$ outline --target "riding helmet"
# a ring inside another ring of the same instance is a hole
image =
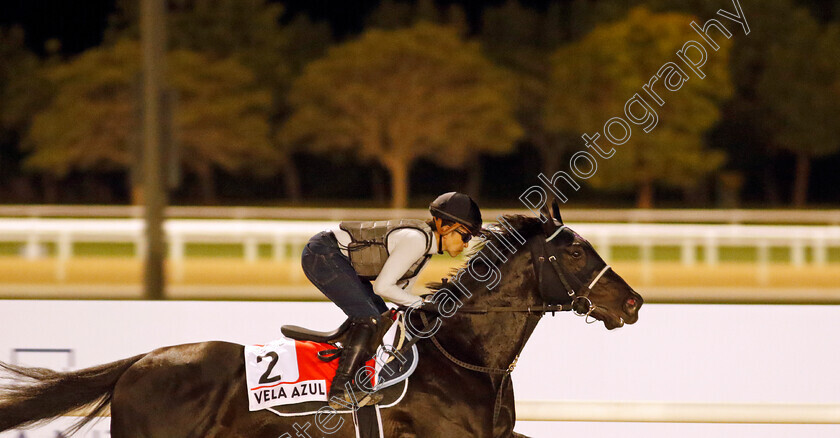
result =
[[[479,207],[468,195],[457,192],[449,192],[439,196],[430,204],[429,208],[432,216],[453,221],[465,225],[473,235],[477,235],[481,229],[482,219]]]

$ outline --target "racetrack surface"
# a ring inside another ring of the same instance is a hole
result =
[[[755,302],[757,297],[765,297],[758,302],[799,303],[840,303],[840,268],[835,262],[820,266],[808,265],[796,267],[786,263],[770,263],[764,270],[757,264],[746,262],[723,262],[715,266],[703,265],[685,266],[678,262],[658,261],[646,265],[636,261],[616,261],[612,267],[647,298],[647,302]],[[142,265],[140,259],[117,257],[74,257],[61,266],[55,258],[28,260],[18,257],[0,257],[0,298],[58,298],[129,299],[141,297]],[[249,263],[240,258],[191,257],[179,264],[167,263],[168,297],[175,299],[319,300],[324,298],[301,273],[298,261],[276,261],[261,259]],[[438,280],[452,269],[463,265],[460,259],[433,259],[418,279],[418,285]],[[419,286],[415,292],[422,293],[425,289]]]

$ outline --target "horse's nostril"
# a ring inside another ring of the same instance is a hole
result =
[[[637,303],[636,299],[631,297],[626,300],[626,306],[631,309],[636,307]]]

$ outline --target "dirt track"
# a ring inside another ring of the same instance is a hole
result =
[[[677,262],[655,262],[647,268],[637,262],[615,262],[613,268],[638,290],[648,292],[650,302],[713,302],[718,297],[750,302],[757,293],[772,301],[789,302],[835,302],[840,291],[840,266],[832,263],[822,267],[811,266],[795,267],[786,264],[770,264],[764,273],[753,263],[723,263],[717,266],[684,266]],[[112,257],[74,258],[61,268],[54,258],[29,261],[17,257],[0,257],[0,298],[138,298],[142,273],[140,260]],[[297,262],[259,260],[250,264],[238,258],[191,258],[184,261],[182,266],[167,265],[167,273],[171,288],[170,298],[184,299],[321,299],[320,293],[311,286],[302,273]],[[438,280],[452,268],[460,267],[458,260],[434,260],[422,274],[418,284]],[[799,290],[800,297],[790,298],[790,289]],[[64,279],[57,278],[63,270]]]

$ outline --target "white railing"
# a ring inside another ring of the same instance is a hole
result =
[[[668,423],[752,423],[775,424],[840,424],[840,404],[738,403],[697,403],[675,402],[627,402],[559,401],[548,400],[544,401],[516,401],[517,421],[571,421],[594,422],[645,422]]]
[[[562,216],[569,222],[680,223],[709,223],[732,224],[746,223],[763,224],[807,224],[840,225],[840,209],[811,210],[757,209],[604,209],[562,208]],[[234,219],[331,220],[335,221],[344,220],[388,219],[397,218],[428,218],[428,209],[338,208],[281,207],[253,207],[243,206],[225,207],[203,206],[171,206],[166,209],[166,217],[171,218]],[[0,205],[0,217],[63,218],[143,218],[143,206],[95,205]],[[519,214],[534,215],[530,210],[519,207],[515,209],[482,209],[485,220],[492,220],[503,214]]]
[[[610,260],[612,249],[618,246],[638,247],[644,275],[652,264],[654,247],[679,247],[683,265],[698,265],[697,247],[704,248],[703,263],[713,266],[720,262],[720,248],[726,246],[747,247],[756,250],[757,275],[760,282],[765,281],[769,271],[770,249],[774,247],[784,247],[790,250],[789,264],[800,266],[807,264],[806,249],[811,249],[811,263],[819,266],[828,264],[829,248],[840,247],[840,226],[660,224],[581,223],[571,225],[574,229],[593,243],[604,258]],[[174,265],[176,280],[180,274],[186,245],[192,243],[225,243],[242,245],[245,261],[250,262],[258,261],[260,245],[270,245],[273,260],[283,260],[290,254],[297,254],[308,239],[317,232],[335,226],[337,222],[312,222],[296,221],[171,219],[165,223],[170,259]],[[139,219],[82,219],[0,218],[0,241],[23,243],[23,257],[33,259],[43,256],[43,243],[55,244],[57,263],[56,276],[59,281],[65,279],[65,264],[73,255],[75,243],[98,242],[133,244],[136,257],[144,256],[143,220]]]
[[[314,234],[333,225],[333,222],[313,222],[241,220],[167,220],[164,225],[168,248],[168,256],[173,264],[175,280],[179,280],[183,275],[183,265],[186,245],[192,243],[218,243],[241,244],[246,262],[255,262],[259,257],[259,244],[271,245],[273,259],[278,260],[286,259],[289,248],[299,252],[308,239]],[[38,218],[20,219],[0,218],[0,242],[16,242],[25,243],[21,253],[25,258],[34,259],[43,257],[43,244],[55,244],[56,280],[63,281],[66,277],[66,262],[73,257],[74,243],[116,243],[133,245],[135,257],[141,258],[145,256],[144,222],[140,219],[42,219]]]

